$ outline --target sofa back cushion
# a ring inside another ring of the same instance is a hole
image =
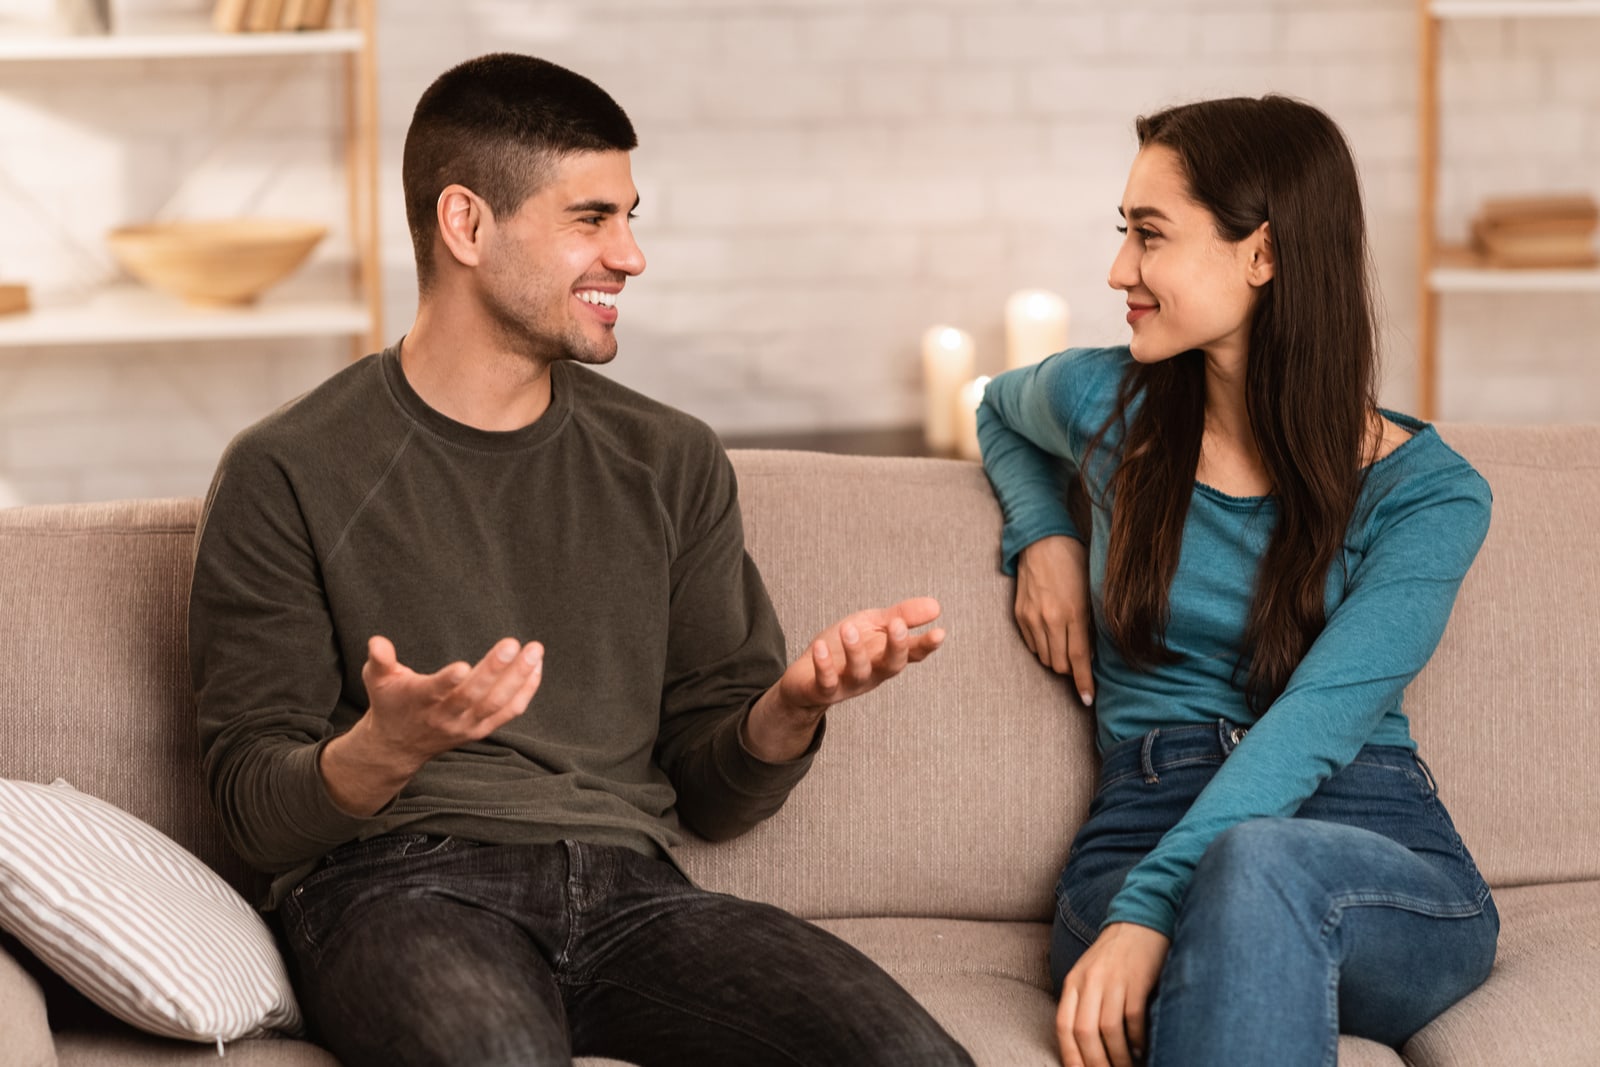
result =
[[[1092,793],[1096,774],[1090,718],[1064,680],[1039,665],[1018,638],[1012,615],[1013,584],[998,572],[1001,513],[977,464],[931,459],[891,459],[781,452],[744,452],[735,454],[748,545],[783,620],[792,657],[819,631],[849,612],[923,594],[939,598],[948,635],[940,651],[889,684],[830,713],[827,737],[811,771],[778,815],[739,840],[714,846],[695,845],[679,852],[691,875],[703,884],[779,904],[806,916],[923,915],[1039,919],[1050,914],[1052,887]]]
[[[681,855],[692,875],[710,887],[780,904],[807,916],[932,915],[1008,919],[1046,919],[1054,880],[1093,789],[1091,725],[1066,685],[1025,652],[1011,617],[1012,583],[997,572],[1000,515],[978,466],[947,461],[743,451],[735,454],[748,539],[796,653],[814,632],[851,610],[924,593],[942,600],[949,637],[942,651],[892,684],[830,715],[829,734],[812,772],[777,816],[740,840],[720,845],[690,844]],[[1438,654],[1406,696],[1415,731],[1456,821],[1493,885],[1600,877],[1600,851],[1592,847],[1600,794],[1585,785],[1600,760],[1600,735],[1587,727],[1600,708],[1600,630],[1591,619],[1600,598],[1600,428],[1462,427],[1442,431],[1487,477],[1496,494],[1493,523]],[[0,672],[0,776],[46,782],[60,776],[146,820],[210,863],[250,897],[260,884],[225,844],[201,782],[183,631],[197,501],[142,501],[0,510],[0,643],[9,669]]]
[[[0,650],[7,668],[0,672],[0,777],[48,783],[59,777],[153,825],[210,864],[252,900],[260,883],[227,845],[202,781],[185,636],[188,587],[200,501],[187,499],[42,506],[0,512]]]
[[[1600,622],[1600,426],[1443,426],[1440,434],[1469,460],[1489,482],[1495,498],[1487,541],[1463,585],[1451,623],[1435,656],[1405,696],[1421,753],[1439,780],[1442,798],[1492,886],[1600,878],[1600,795],[1594,777],[1600,758]]]

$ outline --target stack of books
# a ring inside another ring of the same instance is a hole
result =
[[[330,23],[332,0],[216,0],[212,15],[214,28],[222,32],[268,32],[327,29]]]
[[[1574,268],[1595,267],[1600,261],[1594,237],[1600,220],[1600,207],[1593,196],[1584,194],[1492,199],[1485,202],[1472,220],[1472,248],[1485,266],[1509,268]]]

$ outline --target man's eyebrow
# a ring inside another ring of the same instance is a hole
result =
[[[568,213],[613,214],[620,212],[620,205],[615,202],[594,199],[583,201],[570,205],[564,210]],[[637,209],[642,199],[637,195],[630,211]]]
[[[1137,221],[1150,218],[1171,222],[1171,218],[1157,208],[1145,206],[1137,206],[1125,212],[1119,205],[1118,213],[1126,219]]]

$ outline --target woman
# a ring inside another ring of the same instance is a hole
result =
[[[1499,922],[1490,894],[1441,805],[1401,712],[1401,692],[1436,648],[1459,586],[1488,529],[1490,493],[1482,478],[1426,424],[1376,407],[1374,327],[1356,166],[1337,127],[1316,108],[1271,95],[1178,106],[1137,121],[1139,147],[1121,204],[1125,235],[1108,280],[1126,294],[1132,341],[1124,349],[1070,350],[992,381],[978,417],[985,467],[1004,511],[1003,566],[1018,579],[1016,615],[1026,644],[1048,666],[1071,675],[1097,715],[1101,784],[1058,885],[1050,962],[1062,994],[1056,1023],[1065,1065],[1334,1065],[1340,1030],[1396,1046],[1485,979],[1493,962]],[[1080,527],[1060,501],[1062,468],[1083,485],[1091,520]]]

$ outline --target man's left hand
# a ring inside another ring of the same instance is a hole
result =
[[[914,634],[910,631],[934,621],[941,611],[938,602],[929,596],[904,600],[888,608],[863,610],[840,620],[813,639],[807,651],[789,666],[780,680],[757,701],[746,723],[746,744],[755,755],[772,763],[798,758],[806,750],[824,713],[829,707],[868,692],[901,672],[908,663],[920,662],[942,645],[946,633],[941,627]]]

